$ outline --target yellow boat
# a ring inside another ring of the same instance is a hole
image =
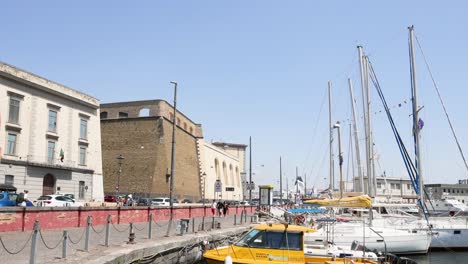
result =
[[[362,258],[349,256],[343,257],[330,256],[330,252],[326,247],[317,245],[311,245],[303,238],[306,234],[316,232],[313,229],[301,226],[284,224],[261,224],[256,226],[236,242],[232,245],[220,247],[206,251],[203,256],[208,264],[216,264],[225,263],[226,258],[233,261],[226,261],[226,263],[245,264],[253,263],[260,264],[291,263],[291,264],[318,263],[334,264],[341,263],[366,263],[373,264],[378,262]]]

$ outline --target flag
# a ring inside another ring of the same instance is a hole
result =
[[[60,156],[59,154],[60,160],[62,163],[64,159],[64,152],[62,148],[60,151]]]
[[[424,122],[420,117],[418,121],[418,126],[419,130],[423,130],[422,129],[424,125]]]

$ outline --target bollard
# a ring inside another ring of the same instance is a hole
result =
[[[248,211],[244,210],[244,223],[247,223],[247,212]]]
[[[127,244],[134,244],[137,243],[133,240],[135,240],[135,234],[133,228],[134,230],[133,225],[133,223],[130,223],[129,238],[129,242],[128,240]]]
[[[65,259],[67,256],[68,238],[68,232],[69,231],[65,230],[63,232],[63,238],[62,255],[62,259]]]
[[[213,215],[212,220],[212,228],[210,229],[214,229],[215,227],[215,218]]]
[[[236,219],[237,215],[235,213],[234,216],[234,227],[237,223],[236,222]]]
[[[192,218],[192,233],[195,233],[195,218]]]
[[[106,225],[105,242],[105,246],[107,247],[109,246],[110,230],[111,219],[111,215],[108,215],[107,218]]]
[[[152,239],[152,227],[153,215],[151,214],[149,215],[148,226],[148,239]]]
[[[37,219],[34,224],[33,232],[31,240],[31,244],[30,259],[30,264],[35,264],[36,242],[37,244],[37,235],[39,231],[39,222]]]
[[[89,249],[89,244],[90,232],[90,228],[92,220],[91,216],[88,216],[87,218],[87,222],[85,234],[85,249],[83,250],[88,251]]]
[[[204,225],[205,227],[205,216],[203,216],[202,219],[202,229],[200,230],[204,231],[205,230]]]
[[[244,224],[243,223],[243,211],[241,211],[240,220],[240,225]]]

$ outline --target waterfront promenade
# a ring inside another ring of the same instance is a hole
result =
[[[194,235],[203,235],[219,233],[220,230],[232,230],[237,227],[248,227],[251,223],[251,214],[244,216],[241,224],[240,215],[231,215],[224,217],[215,217],[213,222],[213,217],[201,217],[191,218],[188,225],[187,233],[182,236],[178,235],[178,220],[174,220],[168,237],[166,237],[169,221],[151,221],[151,239],[149,239],[149,221],[132,224],[135,235],[135,244],[128,244],[130,229],[130,224],[116,224],[89,226],[88,250],[86,252],[86,227],[72,228],[67,228],[68,235],[66,241],[66,258],[63,258],[64,248],[64,229],[41,230],[37,232],[35,252],[32,252],[33,231],[15,232],[6,232],[0,233],[1,240],[0,249],[0,257],[3,263],[31,263],[31,254],[35,255],[34,263],[99,263],[107,255],[111,256],[106,261],[124,252],[130,252],[135,249],[161,243],[183,241],[185,237],[194,237]],[[109,232],[108,246],[105,246],[107,227]]]

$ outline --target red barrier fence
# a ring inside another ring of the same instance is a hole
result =
[[[19,231],[32,230],[35,221],[38,220],[42,230],[47,229],[60,229],[74,227],[81,227],[86,226],[87,217],[92,216],[93,225],[105,225],[108,214],[112,216],[112,223],[119,224],[130,223],[147,222],[151,213],[154,221],[160,221],[169,220],[171,209],[166,207],[69,207],[0,207],[0,232]],[[208,206],[178,206],[173,208],[174,219],[200,217],[212,217],[211,208]],[[234,206],[229,208],[229,215],[240,214],[244,209],[248,213],[255,213],[256,206],[242,206],[238,207]]]

